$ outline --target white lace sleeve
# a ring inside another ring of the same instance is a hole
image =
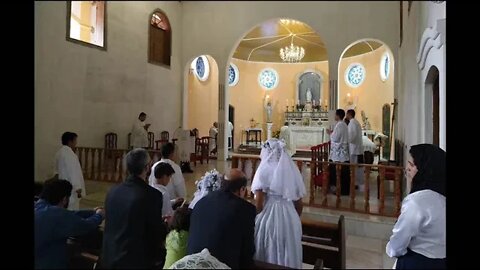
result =
[[[169,269],[232,269],[214,257],[209,253],[208,249],[205,248],[199,253],[188,255],[184,257],[178,261],[173,264]]]

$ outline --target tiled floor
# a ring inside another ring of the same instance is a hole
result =
[[[385,253],[386,240],[358,236],[347,234],[346,244],[347,248],[346,253],[347,256],[346,263],[347,268],[366,269],[364,268],[374,269],[391,268],[393,264],[393,260],[387,257]],[[230,168],[230,162],[223,162],[214,160],[207,164],[199,164],[195,167],[192,166],[194,173],[184,175],[186,181],[187,193],[187,198],[192,200],[195,189],[195,181],[199,180],[208,170],[215,168],[223,173]],[[112,183],[100,182],[86,181],[87,196],[81,202],[81,208],[90,208],[103,205],[107,192],[113,185]],[[369,218],[382,221],[380,217],[369,216]],[[311,269],[313,266],[304,265],[304,269]],[[357,218],[362,219],[361,215],[352,214]],[[327,212],[328,210],[317,209],[320,211]],[[308,211],[318,211],[313,208]]]

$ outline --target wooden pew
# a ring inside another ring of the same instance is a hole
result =
[[[303,234],[302,238],[303,256],[303,262],[309,264],[317,264],[317,259],[321,258],[324,267],[334,269],[346,269],[346,248],[345,225],[344,216],[341,215],[337,224],[314,221],[306,218],[302,218],[302,226]]]

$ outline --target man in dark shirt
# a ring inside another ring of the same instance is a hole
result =
[[[103,251],[101,257],[101,267],[108,269],[144,269],[161,268],[164,264],[166,252],[164,244],[167,232],[166,224],[162,221],[162,193],[147,184],[146,179],[150,163],[150,157],[146,150],[138,148],[129,152],[126,157],[127,170],[129,175],[123,183],[112,188],[108,193],[105,204],[106,217],[103,242]]]
[[[222,262],[233,268],[253,268],[253,256],[255,252],[254,239],[254,233],[256,209],[251,203],[247,202],[244,198],[247,182],[245,175],[239,169],[232,169],[229,176],[222,182],[221,189],[210,193],[196,203],[191,216],[191,220],[187,250],[187,254],[192,254],[200,252],[206,247],[212,255]]]
[[[72,185],[67,180],[50,180],[45,183],[39,200],[35,203],[35,215],[34,219],[35,231],[35,269],[65,269],[68,267],[67,244],[67,239],[71,237],[85,235],[97,229],[103,220],[104,216],[103,209],[99,208],[93,210],[70,211],[66,209],[68,205],[72,189]]]

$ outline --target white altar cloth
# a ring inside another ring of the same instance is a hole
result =
[[[292,155],[296,153],[297,149],[310,149],[310,147],[327,142],[330,140],[329,136],[326,131],[324,127],[298,126],[283,126],[280,131],[280,139],[284,139],[286,144],[287,149],[290,153]]]

